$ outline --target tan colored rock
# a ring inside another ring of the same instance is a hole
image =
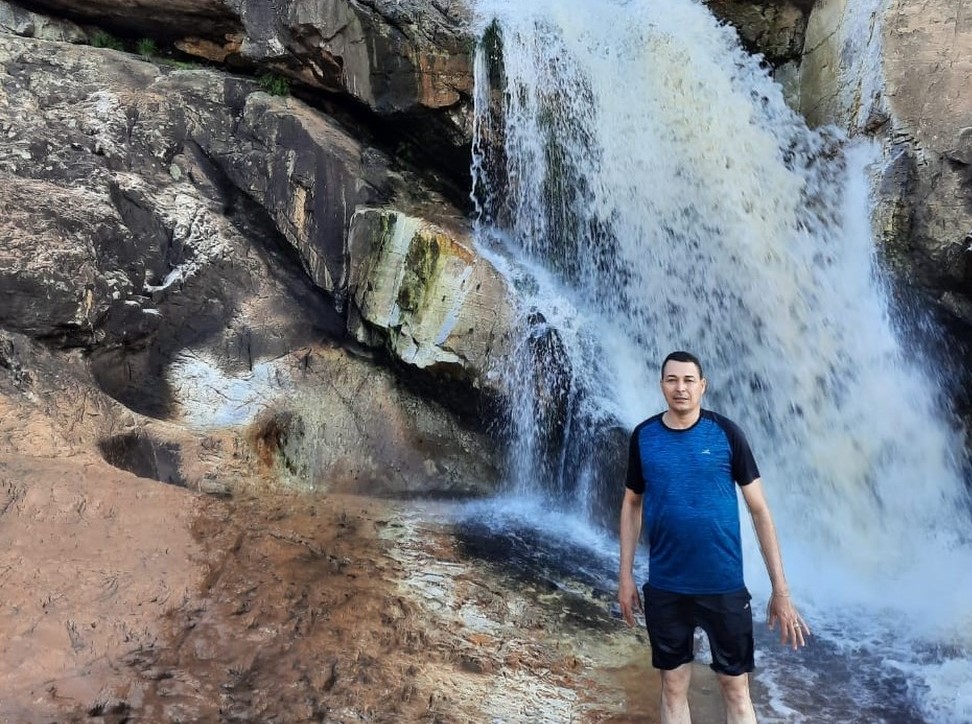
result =
[[[963,294],[972,293],[972,258],[968,252],[972,238],[972,196],[969,185],[972,180],[972,55],[972,16],[966,5],[925,0],[896,0],[888,7],[884,33],[886,49],[884,60],[888,106],[899,134],[906,135],[915,153],[919,182],[915,192],[915,239],[947,286],[960,285]]]
[[[166,634],[167,616],[193,600],[207,572],[204,544],[192,535],[190,524],[205,502],[196,496],[115,470],[99,459],[29,457],[0,453],[0,568],[3,572],[3,605],[0,609],[0,687],[5,692],[0,705],[0,720],[14,722],[70,720],[65,709],[92,709],[99,704],[108,712],[122,703],[133,679],[120,665],[136,650],[151,650]]]
[[[921,148],[942,152],[964,163],[972,162],[972,95],[969,90],[972,79],[972,9],[963,3],[946,2],[942,0],[892,0],[886,12],[884,28],[885,56],[884,68],[887,85],[887,98],[896,118],[914,131],[915,139]]]
[[[222,42],[191,36],[175,41],[174,46],[184,53],[217,63],[224,63],[228,57],[239,53],[244,39],[242,33],[231,33],[225,35]]]

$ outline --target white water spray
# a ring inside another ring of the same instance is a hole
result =
[[[501,39],[503,99],[502,132],[490,126],[489,67],[482,57],[477,65],[476,193],[482,209],[480,236],[486,247],[498,239],[521,263],[517,287],[530,291],[542,323],[556,328],[565,359],[556,365],[570,377],[560,475],[577,475],[570,451],[588,446],[587,467],[597,466],[596,430],[612,417],[628,428],[661,408],[657,364],[670,349],[691,349],[707,364],[708,405],[742,424],[757,454],[782,534],[791,582],[811,608],[840,630],[850,616],[908,622],[908,636],[955,643],[959,662],[969,659],[972,580],[956,580],[956,570],[972,570],[968,497],[962,478],[962,438],[953,425],[940,380],[923,355],[896,335],[871,239],[866,168],[875,153],[831,131],[813,132],[785,105],[780,89],[703,6],[690,0],[591,3],[580,0],[480,0],[480,23]],[[529,482],[540,431],[527,403],[513,424],[519,435],[518,475]],[[526,397],[536,396],[536,352],[508,373]],[[532,470],[534,485],[552,474],[546,462]],[[759,572],[747,576],[759,589]]]

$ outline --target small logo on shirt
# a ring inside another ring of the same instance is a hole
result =
[[[702,455],[711,455],[711,450],[707,448],[705,450],[704,448],[701,452]]]

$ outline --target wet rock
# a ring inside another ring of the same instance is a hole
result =
[[[762,54],[772,65],[777,67],[800,58],[803,48],[809,10],[815,0],[705,0],[705,4],[717,17],[736,28],[743,43],[750,52]]]
[[[527,318],[526,349],[531,361],[529,374],[530,398],[533,405],[533,418],[538,438],[538,448],[536,452],[540,459],[539,477],[543,480],[552,481],[562,478],[563,458],[571,410],[573,383],[572,376],[573,372],[568,353],[557,329],[549,324],[542,314],[534,312]]]
[[[351,265],[349,292],[353,305],[349,319],[349,330],[363,344],[384,347],[404,363],[430,372],[435,376],[464,381],[477,388],[498,390],[498,381],[489,377],[492,361],[506,353],[506,338],[510,331],[513,301],[505,281],[495,269],[474,250],[468,237],[396,211],[385,209],[359,209],[352,218],[349,242]]]

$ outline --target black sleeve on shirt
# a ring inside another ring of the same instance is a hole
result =
[[[716,420],[726,433],[731,449],[731,470],[733,479],[741,486],[748,485],[761,476],[753,454],[744,433],[734,422],[720,415],[713,413]]]
[[[635,493],[639,495],[645,493],[645,483],[641,461],[640,447],[638,441],[641,429],[651,420],[647,420],[636,426],[631,435],[629,445],[629,453],[627,471],[625,485]]]

